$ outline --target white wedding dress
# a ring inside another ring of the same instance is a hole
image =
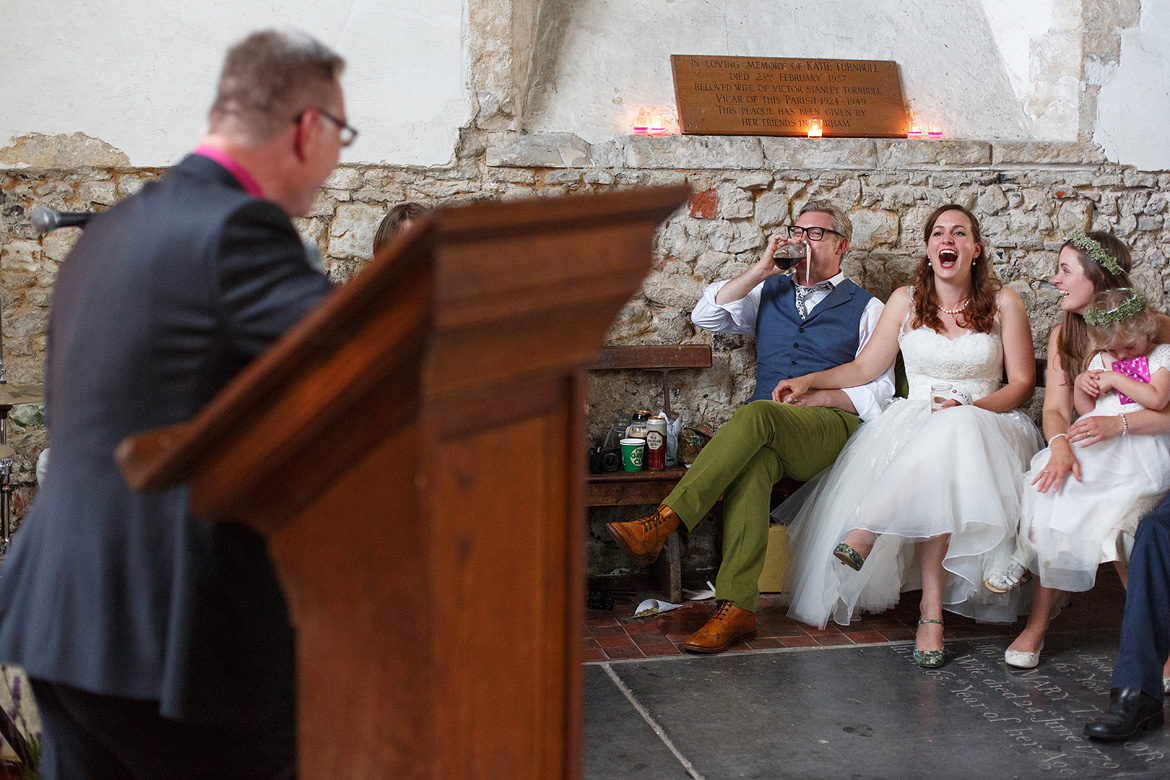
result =
[[[845,626],[862,611],[881,612],[896,604],[902,591],[921,588],[916,542],[943,534],[951,534],[944,566],[948,574],[942,601],[947,610],[983,621],[1013,622],[1025,605],[1020,588],[999,596],[982,587],[986,576],[1003,568],[1012,552],[1020,511],[1024,472],[1043,441],[1033,422],[1019,410],[998,414],[968,405],[930,413],[930,384],[946,380],[977,400],[999,389],[1003,373],[1003,350],[998,324],[992,333],[970,332],[952,339],[927,328],[909,329],[909,315],[898,337],[910,387],[907,399],[898,399],[853,435],[834,465],[798,491],[773,513],[780,522],[790,521],[790,569],[784,591],[791,596],[789,617],[823,628],[830,618]],[[831,554],[835,546],[854,527],[880,534],[860,572],[844,566]]]

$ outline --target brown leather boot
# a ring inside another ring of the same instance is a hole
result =
[[[756,620],[754,613],[737,607],[726,601],[722,601],[715,612],[705,625],[687,639],[681,647],[687,651],[701,653],[718,653],[727,649],[735,641],[755,636]]]
[[[607,523],[606,528],[622,548],[635,559],[653,562],[658,556],[667,539],[679,527],[680,519],[676,513],[665,505],[660,505],[653,513],[633,521],[618,523]]]

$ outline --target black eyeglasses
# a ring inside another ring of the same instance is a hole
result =
[[[791,226],[787,226],[786,230],[789,238],[799,239],[806,238],[812,241],[819,241],[823,239],[825,233],[830,233],[844,238],[843,234],[833,230],[815,226],[811,227]]]
[[[358,130],[332,114],[321,108],[307,109],[306,110],[314,110],[337,126],[339,130],[340,143],[342,147],[348,147],[355,141],[358,134]],[[298,124],[306,111],[303,111],[294,118],[293,122]]]

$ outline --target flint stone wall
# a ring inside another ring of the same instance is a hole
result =
[[[714,362],[709,370],[672,372],[672,408],[682,411],[685,424],[719,426],[750,395],[754,381],[754,346],[750,337],[712,335],[694,328],[688,314],[706,284],[741,273],[758,257],[771,230],[790,221],[806,199],[829,198],[847,211],[855,224],[854,242],[844,261],[845,273],[884,301],[895,287],[906,283],[922,257],[922,227],[931,210],[947,202],[959,202],[979,215],[997,275],[1021,294],[1029,312],[1038,355],[1045,353],[1048,333],[1059,320],[1058,294],[1051,282],[1058,248],[1073,228],[1112,230],[1132,247],[1136,280],[1155,306],[1168,311],[1170,231],[1167,226],[1170,173],[1141,171],[1108,163],[1094,146],[1077,143],[923,141],[680,136],[623,139],[592,145],[570,134],[527,134],[464,129],[454,164],[442,167],[343,166],[329,179],[308,216],[296,222],[305,239],[319,246],[332,279],[343,284],[367,263],[373,231],[386,209],[403,200],[448,204],[605,191],[640,186],[688,183],[696,194],[658,231],[653,271],[614,323],[606,341],[611,344],[710,343]],[[37,207],[71,210],[105,209],[163,171],[113,167],[76,169],[0,169],[0,304],[8,382],[41,383],[46,327],[55,273],[79,232],[71,228],[38,238],[28,225],[28,212]],[[590,376],[590,435],[599,440],[617,415],[662,406],[660,375],[633,371]],[[17,515],[22,516],[33,491],[35,458],[47,443],[39,405],[13,408],[9,439],[16,448]],[[616,549],[601,543],[601,522],[627,509],[592,512],[589,572],[619,572],[629,565]],[[714,534],[692,534],[688,550],[692,565],[713,564]],[[1039,398],[1028,408],[1038,420]]]

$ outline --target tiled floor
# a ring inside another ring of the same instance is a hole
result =
[[[661,595],[639,588],[636,581],[637,596],[626,603],[616,604],[612,611],[588,610],[583,634],[583,658],[588,663],[676,655],[683,653],[679,647],[688,636],[704,624],[712,609],[712,601],[688,603],[685,607],[656,617],[636,618],[632,614],[641,599]],[[757,615],[757,638],[733,646],[727,653],[739,653],[780,648],[804,648],[868,644],[913,640],[918,618],[918,592],[906,592],[899,606],[879,615],[868,615],[846,627],[831,623],[823,630],[797,622],[787,617],[779,596],[762,595]],[[1071,602],[1053,622],[1050,633],[1118,628],[1124,604],[1124,591],[1111,567],[1100,568],[1095,589],[1085,594],[1075,594]],[[945,613],[944,639],[962,639],[980,637],[1012,637],[1023,628],[1024,619],[1013,625],[981,624],[969,619]]]

